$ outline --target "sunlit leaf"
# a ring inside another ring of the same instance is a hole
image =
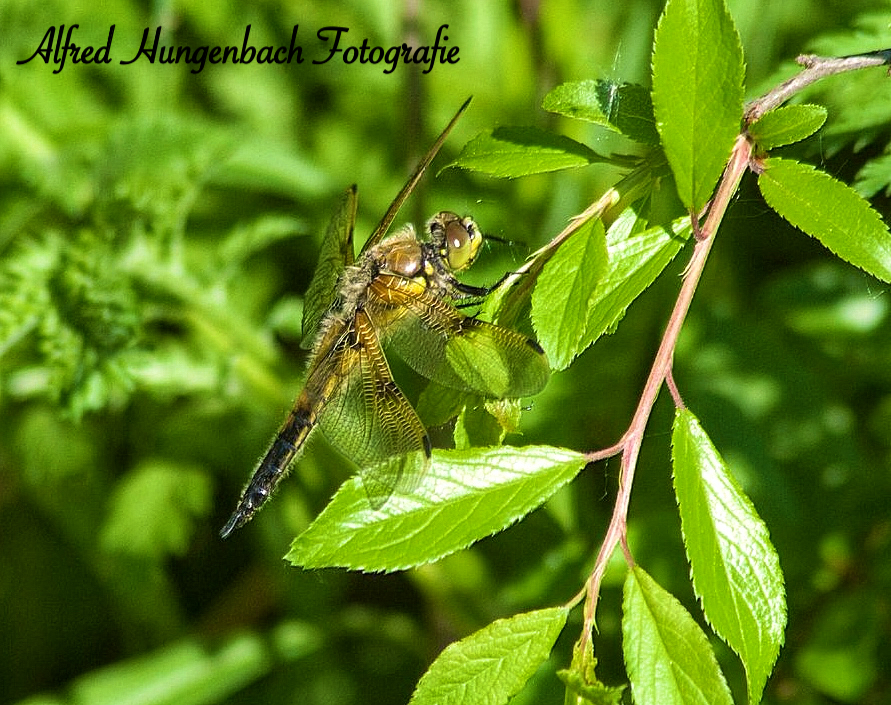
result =
[[[568,609],[564,607],[556,607],[517,615],[497,621],[446,648],[434,662],[420,681],[410,701],[411,705],[500,705],[509,701],[522,687],[548,657],[555,641],[565,625]]]
[[[744,66],[740,38],[723,0],[669,0],[657,27],[653,56],[653,99],[656,122],[665,152],[672,169],[681,201],[690,211],[698,212],[709,199],[728,158],[742,118]]]
[[[478,136],[466,144],[458,158],[450,165],[499,177],[517,177],[588,165],[606,160],[586,146],[567,137],[530,127],[501,127]]]
[[[786,608],[782,574],[777,553],[770,541],[768,530],[696,419],[689,411],[679,410],[676,414],[673,436],[674,483],[680,511],[685,544],[692,568],[694,589],[702,601],[703,610],[711,626],[740,656],[746,670],[750,703],[760,703],[763,688],[777,658],[784,639]]]
[[[547,353],[552,369],[559,370],[566,368],[580,351],[578,345],[584,334],[589,309],[596,300],[595,295],[600,277],[609,264],[602,220],[589,220],[562,246],[543,268],[532,297],[532,321],[540,343]]]
[[[825,107],[816,105],[787,105],[768,112],[747,128],[761,149],[768,150],[781,146],[795,143],[808,137],[820,129],[827,119],[827,111]]]
[[[336,566],[367,571],[394,571],[433,561],[505,528],[540,505],[564,484],[573,478],[586,462],[583,455],[565,449],[532,446],[520,448],[506,447],[467,451],[434,451],[431,466],[418,486],[409,492],[396,491],[379,510],[371,509],[359,475],[343,485],[326,508],[309,527],[295,539],[286,558],[294,564],[309,568]]]
[[[646,227],[644,222],[643,228],[634,211],[629,209],[619,216],[607,232],[606,241],[609,261],[607,269],[598,281],[589,306],[585,334],[580,349],[585,349],[602,335],[612,330],[625,313],[628,306],[644,291],[649,287],[685,244],[690,232],[689,218],[678,219],[668,228],[661,226]]]
[[[635,705],[731,705],[733,701],[726,682],[707,638],[699,626],[678,600],[660,586],[638,566],[628,572],[624,587],[622,628],[624,657]]]
[[[819,240],[836,255],[886,282],[891,282],[891,234],[879,215],[854,189],[812,166],[786,159],[771,158],[764,160],[764,171],[757,182],[767,204],[795,226]]]

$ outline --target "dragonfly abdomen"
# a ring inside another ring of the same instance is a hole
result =
[[[292,461],[305,442],[310,432],[315,427],[315,420],[308,414],[304,412],[299,399],[285,423],[279,431],[242,494],[239,504],[219,534],[223,539],[248,522],[271,495],[277,485],[287,472]]]

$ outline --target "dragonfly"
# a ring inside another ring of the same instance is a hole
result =
[[[536,341],[522,334],[462,313],[458,307],[469,300],[478,302],[496,287],[476,287],[461,282],[454,276],[474,263],[484,238],[474,220],[444,210],[430,219],[421,238],[410,224],[387,236],[396,214],[470,102],[469,98],[454,116],[408,180],[358,254],[354,257],[353,234],[358,203],[356,185],[348,189],[326,232],[315,273],[306,293],[303,320],[303,345],[311,349],[304,385],[287,417],[244,490],[235,510],[219,534],[224,538],[247,523],[266,502],[317,426],[336,449],[357,463],[372,508],[380,508],[397,488],[410,489],[430,464],[431,446],[427,430],[392,376],[384,349],[397,353],[417,373],[445,387],[491,399],[511,399],[531,396],[543,390],[550,373],[546,355]]]

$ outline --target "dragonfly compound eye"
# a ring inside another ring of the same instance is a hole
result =
[[[449,267],[455,271],[460,271],[470,266],[476,258],[482,241],[482,237],[474,221],[468,217],[462,219],[455,216],[445,222],[444,243],[445,254]]]

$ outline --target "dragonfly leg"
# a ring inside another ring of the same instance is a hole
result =
[[[508,278],[514,274],[513,272],[507,272],[490,286],[479,287],[465,284],[453,278],[450,282],[451,287],[465,297],[472,298],[484,298],[500,287]]]

